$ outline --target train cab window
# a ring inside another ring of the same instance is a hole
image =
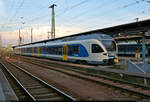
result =
[[[97,53],[104,52],[104,51],[100,46],[96,44],[92,44],[92,53]]]

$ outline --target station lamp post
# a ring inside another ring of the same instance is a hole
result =
[[[142,34],[142,61],[145,62],[146,54],[146,42],[145,31],[143,31]]]

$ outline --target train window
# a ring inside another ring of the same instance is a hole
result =
[[[109,51],[116,51],[116,43],[112,40],[102,40],[102,44],[104,45],[108,52]]]
[[[28,53],[32,53],[32,52],[31,48],[27,48]]]
[[[44,47],[44,52],[48,52],[48,47]]]
[[[32,53],[32,48],[33,47],[29,48],[29,52]]]
[[[21,53],[24,53],[24,48],[21,48]]]
[[[48,52],[49,54],[53,54],[53,48],[52,47],[48,47]]]
[[[69,46],[68,49],[68,55],[73,56],[71,55],[78,54],[79,54],[79,46]]]
[[[37,47],[34,47],[34,53],[37,53]]]
[[[104,51],[100,46],[96,44],[92,44],[92,53],[97,53],[104,52]]]
[[[43,51],[43,47],[40,47],[40,53],[44,52]]]
[[[49,54],[51,54],[62,55],[62,47],[48,47],[47,50]]]
[[[62,55],[62,47],[58,47],[58,55]]]

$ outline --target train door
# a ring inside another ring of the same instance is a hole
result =
[[[27,48],[25,48],[25,55],[27,55]]]
[[[32,47],[32,56],[34,56],[34,47]]]
[[[63,61],[67,61],[67,45],[63,45],[63,56],[62,57]]]
[[[37,56],[39,57],[40,55],[40,47],[37,47],[37,54],[38,52]]]

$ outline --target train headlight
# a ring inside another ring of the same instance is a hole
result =
[[[114,61],[116,63],[118,63],[119,62],[117,58],[115,58]]]

